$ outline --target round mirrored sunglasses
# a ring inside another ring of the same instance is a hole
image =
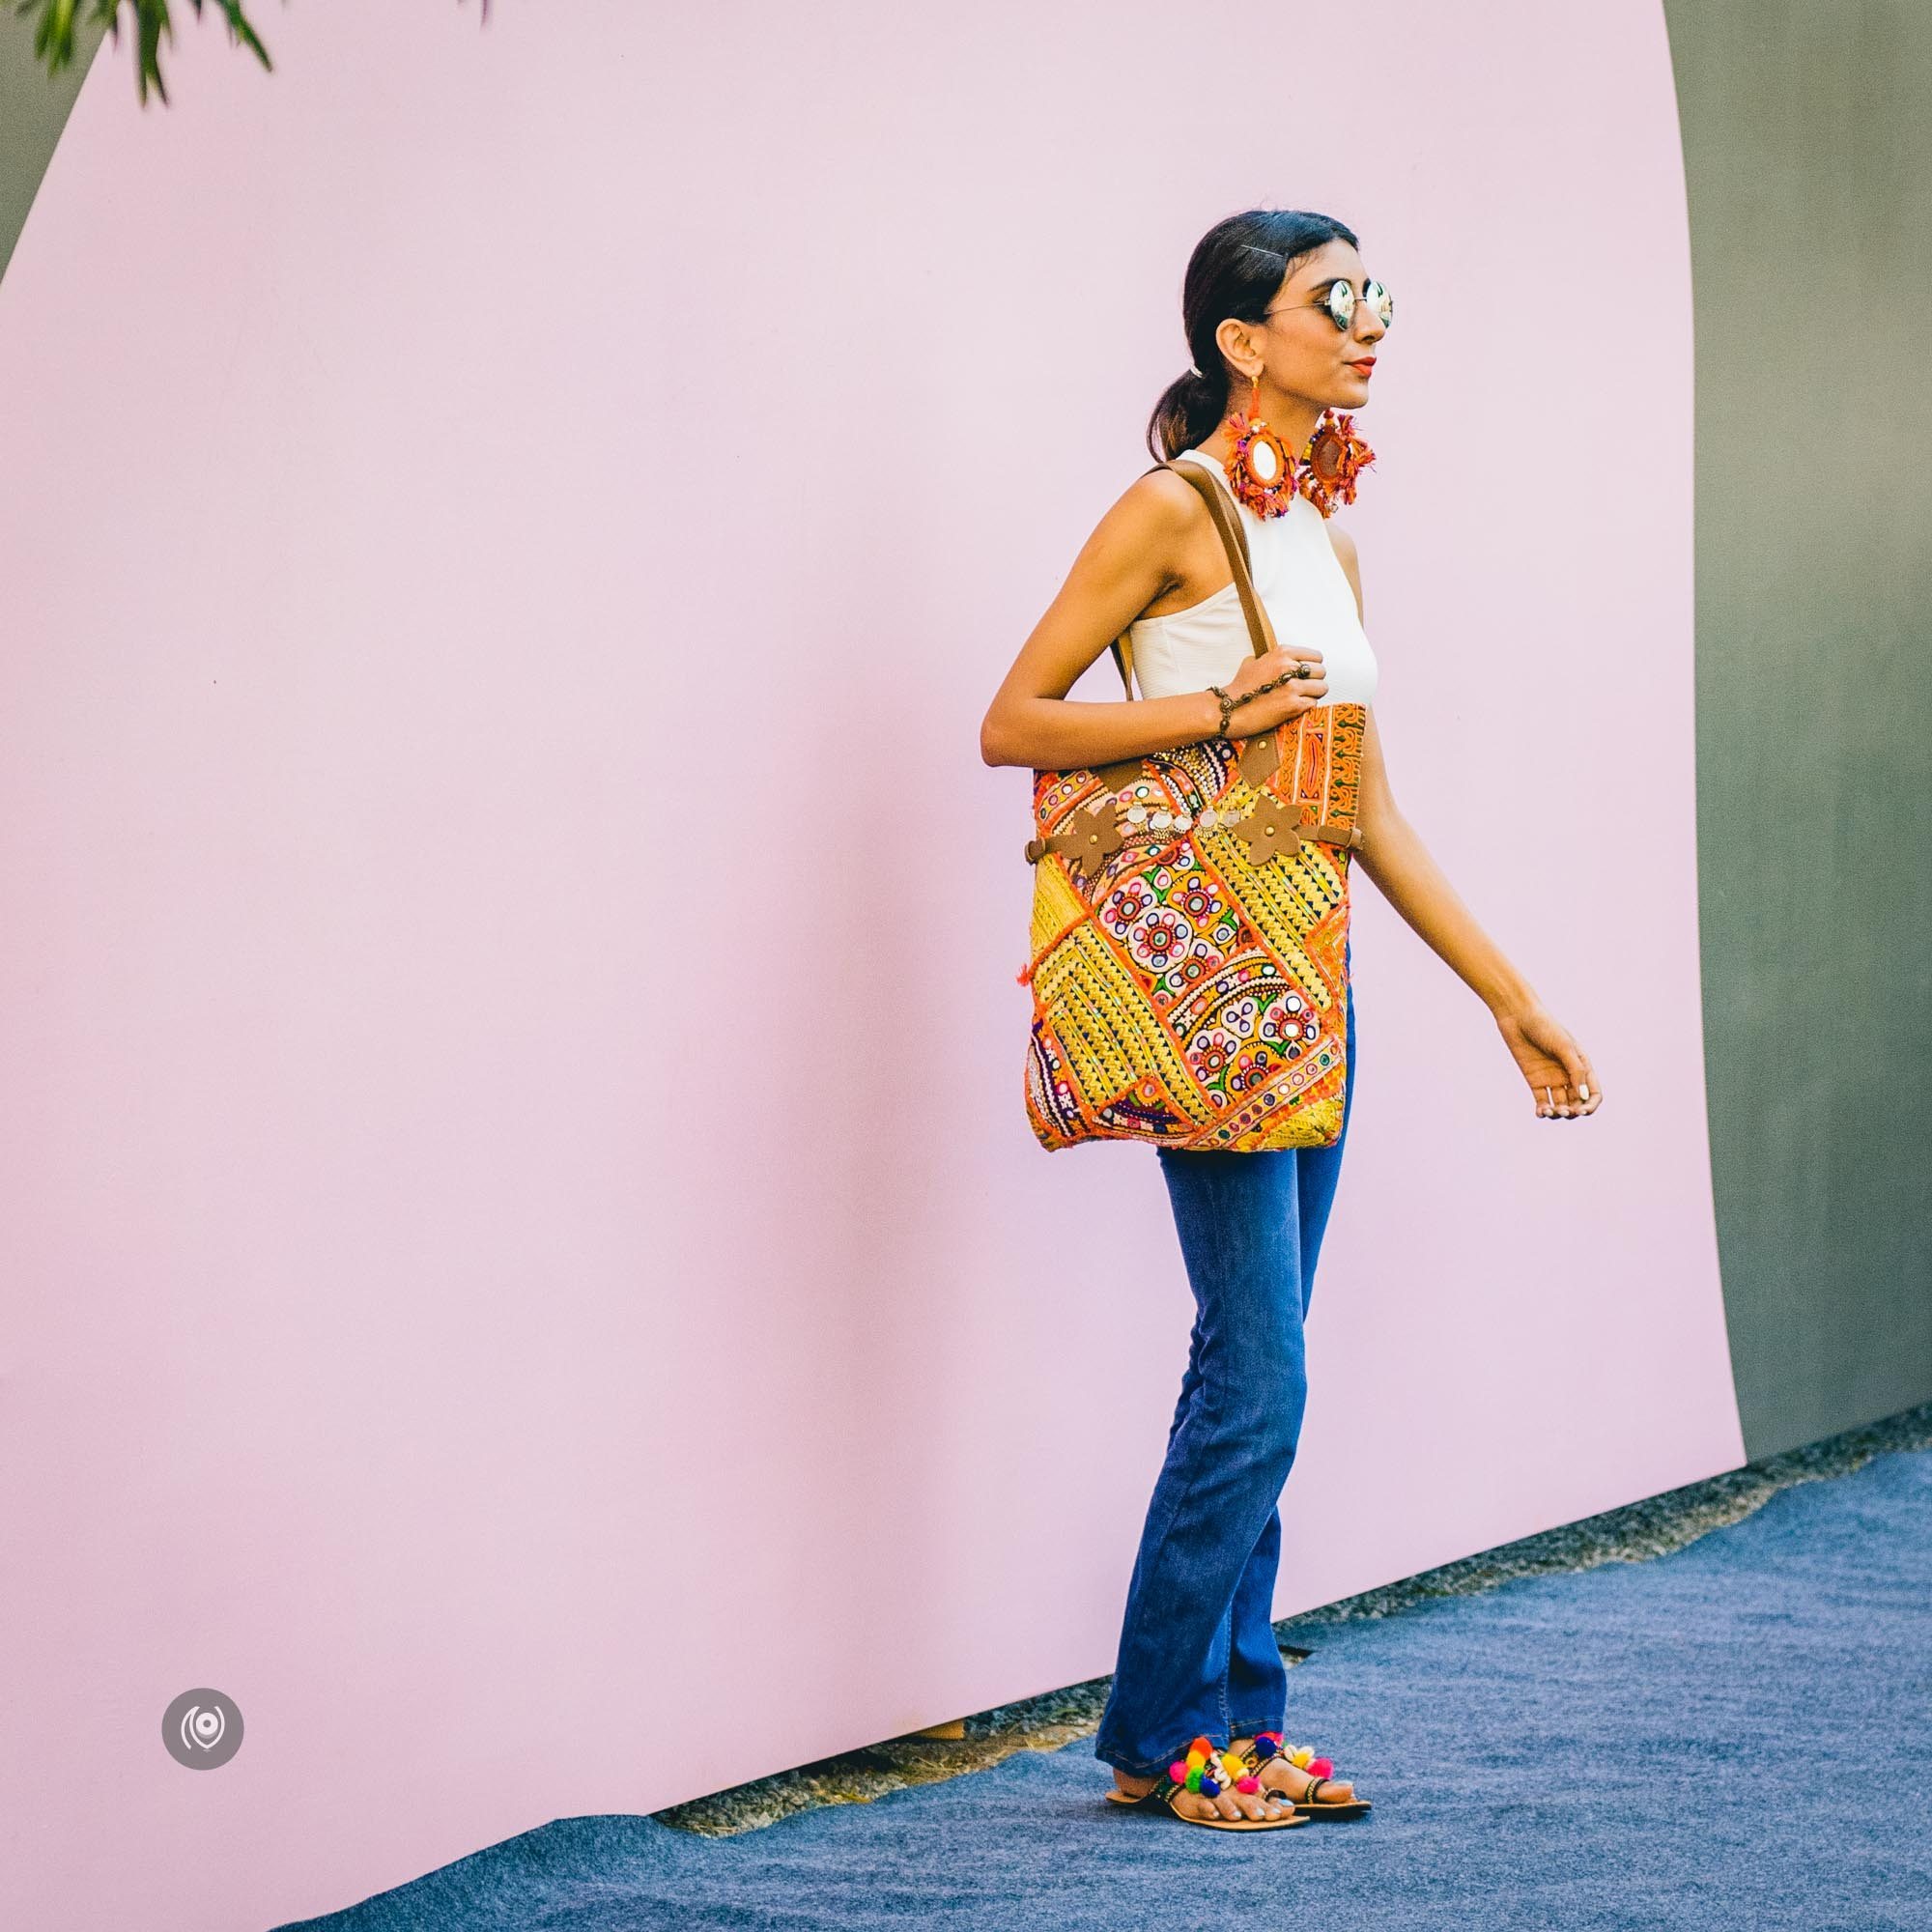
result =
[[[1324,308],[1338,328],[1345,331],[1352,326],[1358,300],[1367,302],[1377,315],[1385,330],[1392,326],[1394,300],[1388,290],[1376,279],[1368,279],[1360,297],[1349,281],[1339,278],[1329,286],[1325,298],[1307,306]],[[1287,308],[1302,305],[1290,302],[1281,306]],[[1282,311],[1271,308],[1267,313],[1271,316]]]
[[[1329,289],[1326,304],[1329,313],[1339,329],[1347,330],[1352,324],[1358,299],[1366,301],[1386,329],[1392,323],[1393,298],[1384,286],[1375,279],[1367,280],[1359,299],[1350,282],[1339,278]]]

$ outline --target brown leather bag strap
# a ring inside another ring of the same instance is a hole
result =
[[[1226,552],[1250,636],[1254,656],[1262,656],[1275,646],[1275,636],[1265,609],[1256,593],[1250,570],[1245,530],[1224,486],[1200,462],[1170,463],[1154,466],[1181,475],[1204,498]],[[1126,697],[1133,699],[1132,645],[1129,633],[1124,632],[1111,644],[1122,680]]]
[[[1226,486],[1198,462],[1166,466],[1181,474],[1204,497],[1222,540],[1238,591],[1255,656],[1260,657],[1276,646],[1276,639],[1267,612],[1258,597],[1251,575],[1245,530]]]

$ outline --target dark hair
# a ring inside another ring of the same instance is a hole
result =
[[[1148,447],[1157,461],[1166,461],[1210,435],[1229,406],[1229,370],[1214,335],[1223,319],[1260,322],[1294,265],[1333,240],[1359,246],[1357,236],[1338,220],[1318,213],[1289,210],[1252,210],[1221,219],[1197,242],[1187,265],[1182,293],[1183,325],[1195,367],[1169,386],[1155,406],[1148,425]]]

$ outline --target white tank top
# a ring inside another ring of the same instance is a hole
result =
[[[1220,460],[1198,448],[1180,452],[1175,461],[1191,460],[1208,469],[1245,524],[1253,580],[1283,649],[1305,645],[1321,649],[1328,689],[1321,702],[1373,702],[1378,681],[1378,666],[1360,621],[1350,582],[1331,543],[1320,509],[1298,493],[1281,516],[1262,519],[1233,497]],[[1253,651],[1236,585],[1232,582],[1208,598],[1178,612],[1139,618],[1129,628],[1136,685],[1144,696],[1152,698],[1205,690],[1209,684],[1227,684]]]

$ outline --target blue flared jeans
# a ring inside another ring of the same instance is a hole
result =
[[[1319,1251],[1338,1180],[1356,1075],[1353,980],[1346,1006],[1349,1047],[1342,1134],[1331,1147],[1244,1153],[1156,1149],[1197,1309],[1180,1394],[1130,1580],[1116,1670],[1094,1746],[1097,1757],[1134,1776],[1166,1771],[1197,1734],[1224,1747],[1232,1738],[1285,1728],[1287,1684],[1270,1616],[1282,1536],[1278,1503],[1295,1456],[1306,1398],[1304,1329]]]

